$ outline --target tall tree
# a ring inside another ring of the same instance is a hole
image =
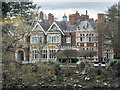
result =
[[[26,22],[30,24],[32,23],[33,16],[35,13],[35,11],[33,10],[35,10],[37,5],[36,4],[32,4],[34,3],[30,1],[32,0],[28,0],[27,2],[20,2],[20,0],[12,2],[2,2],[2,14],[3,18],[9,16],[11,17],[20,15],[25,21]]]
[[[113,5],[109,8],[108,8],[105,20],[104,25],[104,31],[105,45],[106,46],[110,47],[114,49],[114,51],[117,51],[117,53],[120,47],[119,46],[119,40],[118,42],[119,38],[118,29],[119,31],[118,26],[118,20],[120,19],[119,15],[118,4],[114,4],[116,5]]]

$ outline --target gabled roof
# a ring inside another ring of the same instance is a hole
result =
[[[94,29],[96,27],[97,23],[98,22],[90,22],[91,25]]]
[[[45,30],[46,32],[50,26],[50,25],[45,23],[41,23],[37,22],[33,28],[29,33],[29,36],[31,32],[38,26],[40,27],[42,31],[46,34]]]
[[[46,32],[50,26],[50,24],[42,23],[40,23],[41,26]]]
[[[50,29],[51,29],[53,25],[57,25],[55,26],[59,29],[57,30],[61,30],[59,31],[64,35],[66,34],[62,31],[66,29],[65,24],[58,22],[60,23],[53,22],[51,26],[49,27],[48,31],[50,31]]]
[[[65,30],[68,31],[72,31],[76,30],[77,26],[78,25],[74,25],[66,24],[67,29]]]
[[[56,23],[62,31],[67,29],[66,24],[62,22],[58,22]]]

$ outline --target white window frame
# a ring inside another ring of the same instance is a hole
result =
[[[51,48],[49,51],[49,59],[53,59],[57,58],[53,55],[51,55],[57,51],[54,49],[52,50]],[[51,53],[51,51],[52,51],[52,52]]]
[[[48,37],[48,42],[51,43],[59,43],[60,37],[59,35],[55,36],[57,35],[53,35]]]
[[[43,59],[47,59],[47,51],[48,50],[45,49],[41,50],[41,53],[40,58]],[[45,57],[42,57],[42,55],[45,55]]]
[[[66,43],[71,43],[71,37],[66,37]]]
[[[58,44],[60,40],[60,36],[58,34],[57,37],[56,41]]]
[[[39,38],[39,43],[43,43],[43,37],[41,35]]]
[[[32,51],[32,59],[38,59],[38,50],[34,49]],[[36,57],[36,55],[37,55],[37,56]]]
[[[39,43],[39,37],[35,36],[32,36],[32,43],[37,44],[35,43]],[[35,41],[35,39],[36,39],[36,40]]]

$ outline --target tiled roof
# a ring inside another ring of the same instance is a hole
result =
[[[46,32],[50,26],[50,24],[42,23],[40,23],[41,26]]]

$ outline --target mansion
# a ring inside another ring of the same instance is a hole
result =
[[[67,16],[64,15],[63,17],[63,21],[59,22],[55,21],[52,20],[52,23],[49,23],[45,22],[45,20],[42,22],[40,22],[36,21],[31,29],[27,31],[23,29],[19,26],[17,26],[13,33],[13,34],[16,38],[24,32],[26,32],[23,38],[20,39],[17,44],[20,47],[15,48],[15,53],[14,55],[16,60],[29,61],[33,62],[46,61],[54,61],[57,59],[53,53],[54,53],[60,50],[72,49],[75,50],[91,50],[98,51],[98,39],[97,22],[99,21],[91,21],[86,19],[81,21],[79,20],[74,23],[70,24],[71,23],[67,22]],[[113,51],[106,48],[105,50],[104,48],[104,57],[106,57],[108,59],[113,59],[114,56]],[[98,56],[96,56],[92,58],[94,59],[92,60],[98,60]],[[100,13],[98,16],[98,19],[102,18]]]

